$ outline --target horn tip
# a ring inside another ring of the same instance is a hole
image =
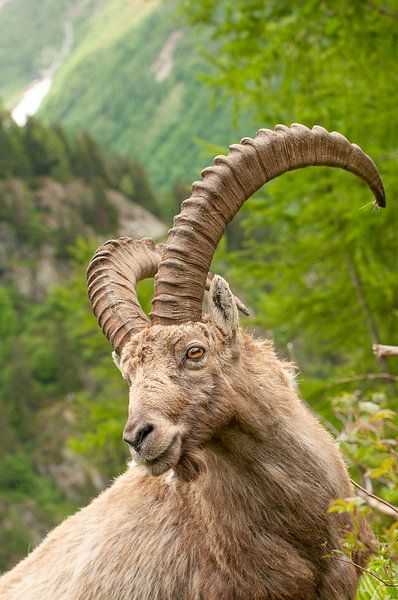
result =
[[[377,206],[377,207],[384,208],[386,207],[386,197],[385,192],[383,187],[382,189],[378,190],[375,193],[375,202]]]

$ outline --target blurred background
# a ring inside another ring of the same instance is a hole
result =
[[[224,275],[253,312],[245,324],[259,335],[272,337],[280,355],[297,362],[299,391],[340,443],[355,481],[392,504],[398,504],[397,417],[398,357],[376,358],[371,344],[398,344],[398,133],[397,104],[398,76],[398,2],[394,0],[183,0],[0,0],[0,427],[0,571],[14,565],[53,526],[91,498],[125,468],[128,453],[120,437],[127,409],[127,390],[110,358],[111,349],[90,313],[85,286],[85,269],[96,247],[109,238],[125,235],[163,239],[182,200],[190,195],[190,185],[216,154],[262,127],[299,122],[339,131],[375,158],[387,191],[387,209],[376,211],[367,187],[351,175],[335,169],[311,168],[284,175],[256,194],[229,228],[217,253],[213,269]],[[387,583],[397,582],[397,513],[358,490],[358,495],[332,508],[367,513],[379,539],[379,552],[369,568]],[[398,598],[396,590],[368,574],[362,581],[359,599]],[[140,286],[141,303],[149,310],[152,282]],[[357,542],[354,535],[346,543],[348,557]]]

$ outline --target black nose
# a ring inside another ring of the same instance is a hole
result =
[[[123,438],[129,445],[133,447],[136,452],[139,452],[144,441],[147,436],[153,431],[154,427],[148,423],[139,426],[131,433],[125,431]]]

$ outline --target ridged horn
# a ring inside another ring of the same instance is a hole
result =
[[[161,245],[156,246],[152,240],[148,238],[133,240],[127,237],[122,237],[116,240],[107,241],[95,253],[88,267],[87,272],[88,295],[95,315],[105,335],[119,355],[125,343],[141,330],[148,325],[149,320],[141,307],[136,295],[136,285],[140,280],[154,276],[157,271],[162,249]]]
[[[364,181],[374,194],[376,205],[385,207],[385,196],[382,182],[376,164],[356,145],[351,143],[342,135],[336,132],[330,133],[320,126],[314,126],[311,130],[301,124],[293,124],[290,128],[278,124],[274,130],[260,129],[254,139],[244,137],[240,144],[232,145],[228,156],[217,156],[214,160],[214,165],[202,171],[203,181],[193,183],[191,197],[183,202],[181,213],[175,217],[173,227],[169,233],[155,280],[155,296],[152,302],[151,321],[165,325],[202,320],[202,304],[206,279],[214,252],[226,226],[249,197],[267,182],[288,171],[312,165],[340,167],[353,173]]]
[[[119,355],[124,345],[133,336],[149,324],[149,320],[142,309],[137,298],[136,287],[138,281],[154,276],[157,271],[161,256],[163,244],[155,245],[151,239],[147,238],[136,240],[126,237],[122,237],[116,240],[107,241],[96,251],[87,269],[88,295],[95,315],[105,335]],[[250,314],[247,308],[239,298],[234,296],[238,308],[245,316]],[[208,273],[204,289],[209,290],[214,274]]]

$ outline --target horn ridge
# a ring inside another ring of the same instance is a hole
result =
[[[118,239],[105,242],[95,253],[87,269],[88,295],[95,315],[104,333],[119,355],[124,345],[137,333],[149,324],[149,320],[141,307],[136,294],[136,285],[141,280],[155,275],[161,255],[162,245],[157,246],[150,238],[135,240],[124,236]]]
[[[309,166],[330,166],[342,168],[356,175],[365,182],[374,194],[376,206],[385,207],[384,187],[374,161],[357,146],[350,143],[342,134],[331,132],[316,124],[311,130],[303,125],[295,123],[290,127],[278,124],[274,130],[260,129],[254,139],[244,137],[239,144],[231,145],[228,155],[215,157],[214,164],[202,171],[203,180],[193,184],[191,197],[182,204],[181,213],[175,217],[174,226],[169,233],[155,279],[155,293],[152,303],[151,322],[166,324],[202,320],[202,304],[207,275],[214,252],[226,226],[232,219],[246,200],[264,184],[288,171]],[[197,281],[194,294],[190,288],[192,280]]]

